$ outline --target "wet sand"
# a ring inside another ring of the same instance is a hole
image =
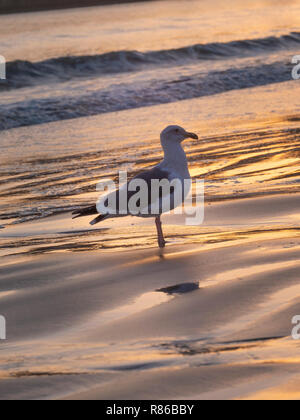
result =
[[[1,262],[1,283],[7,294],[0,295],[1,310],[8,320],[8,341],[1,345],[0,398],[53,398],[100,399],[195,398],[199,399],[265,397],[286,397],[290,395],[299,399],[299,342],[291,339],[292,317],[299,312],[299,256],[300,244],[299,227],[280,228],[271,218],[294,220],[298,219],[299,195],[241,200],[234,203],[217,203],[208,215],[204,226],[191,234],[187,245],[170,245],[162,256],[157,253],[153,229],[153,247],[113,253],[107,252],[55,253],[23,260],[8,259]],[[170,215],[166,227],[167,235],[175,229]],[[265,223],[265,213],[271,208],[269,227]],[[220,232],[208,233],[217,223]],[[232,225],[234,219],[236,227],[226,232],[226,226]],[[65,219],[61,218],[55,222],[64,225]],[[140,221],[138,229],[142,229],[144,222]],[[255,222],[256,228],[250,227]]]

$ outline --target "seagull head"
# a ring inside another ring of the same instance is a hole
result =
[[[164,129],[161,134],[161,139],[162,143],[169,142],[175,142],[180,143],[184,141],[186,139],[192,138],[193,139],[198,140],[198,136],[194,133],[188,132],[183,128],[179,126],[175,125],[171,125]]]

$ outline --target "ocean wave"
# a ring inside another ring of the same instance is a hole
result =
[[[231,68],[220,71],[202,72],[188,76],[180,76],[176,78],[152,80],[139,84],[135,82],[109,86],[105,88],[82,94],[81,90],[77,95],[64,95],[56,97],[41,98],[28,100],[4,105],[0,105],[0,130],[39,124],[43,123],[89,116],[118,111],[174,102],[222,93],[227,91],[254,87],[291,80],[291,65],[285,62],[276,62],[271,64],[262,64],[255,66],[247,66],[240,68]]]
[[[144,53],[136,51],[125,51],[111,52],[100,55],[88,56],[72,56],[55,58],[40,62],[19,61],[7,62],[7,81],[0,81],[0,90],[12,89],[25,87],[53,81],[53,82],[66,81],[75,78],[86,78],[103,74],[110,74],[137,71],[150,67],[177,65],[181,63],[190,62],[198,60],[211,60],[224,59],[232,57],[244,57],[262,53],[270,53],[277,50],[284,49],[291,49],[299,46],[300,42],[300,33],[296,32],[278,37],[269,37],[258,39],[233,41],[226,43],[221,43],[199,44],[182,48],[147,52]]]

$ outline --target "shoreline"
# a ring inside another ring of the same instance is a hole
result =
[[[58,0],[38,0],[29,3],[27,0],[16,0],[13,7],[11,0],[0,0],[0,15],[19,13],[36,12],[42,11],[57,10],[67,9],[74,8],[82,8],[96,6],[106,6],[116,4],[133,3],[151,1],[155,0],[110,0],[112,1],[104,0],[87,0],[84,5],[80,0],[64,0],[64,4]]]

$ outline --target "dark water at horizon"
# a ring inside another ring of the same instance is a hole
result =
[[[27,0],[0,0],[0,14],[11,13],[29,12],[34,11],[48,10],[70,8],[97,6],[126,3],[132,3],[142,1],[154,1],[152,0],[36,0],[28,2]]]

